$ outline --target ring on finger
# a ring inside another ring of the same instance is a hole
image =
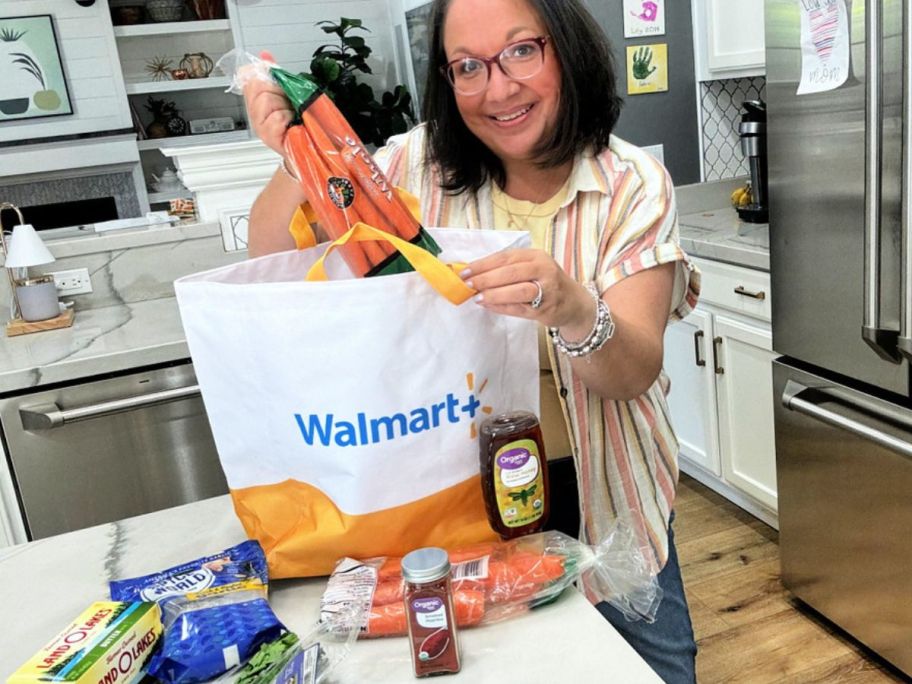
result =
[[[529,302],[529,306],[533,309],[537,309],[541,307],[543,300],[543,296],[544,294],[542,284],[537,280],[534,279],[530,282],[537,287],[537,293],[533,299]]]

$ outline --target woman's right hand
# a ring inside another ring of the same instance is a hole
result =
[[[255,134],[271,149],[284,156],[284,143],[287,127],[294,116],[293,106],[279,85],[273,82],[267,82],[258,78],[250,78],[244,86],[244,98],[250,124]],[[274,63],[274,57],[267,51],[262,51],[259,56],[264,60]]]

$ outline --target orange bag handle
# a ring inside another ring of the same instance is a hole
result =
[[[399,251],[412,266],[435,290],[452,303],[458,305],[475,295],[476,291],[466,285],[457,273],[465,267],[464,263],[446,264],[426,250],[396,236],[368,225],[359,221],[343,235],[331,243],[325,252],[310,269],[306,277],[307,281],[328,281],[324,263],[327,256],[338,247],[352,241],[383,241],[388,242]]]

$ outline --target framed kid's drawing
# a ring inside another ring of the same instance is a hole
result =
[[[0,124],[10,121],[72,114],[73,110],[64,73],[56,35],[51,14],[14,17],[0,17],[0,111]]]

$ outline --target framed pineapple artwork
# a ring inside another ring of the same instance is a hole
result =
[[[51,14],[14,17],[0,17],[0,102],[0,124],[9,121],[67,115],[71,115],[73,110],[63,69],[56,35]]]

